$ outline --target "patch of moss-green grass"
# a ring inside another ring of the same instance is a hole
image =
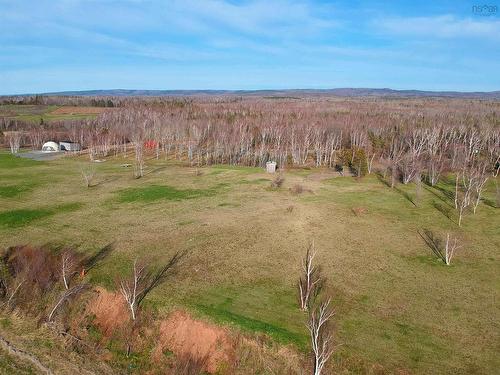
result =
[[[31,159],[18,157],[11,154],[5,153],[0,153],[0,169],[10,169],[35,166],[39,165],[44,164],[44,162],[36,161]]]
[[[159,200],[163,200],[178,201],[203,197],[209,197],[215,195],[218,189],[179,189],[170,186],[154,185],[144,187],[126,189],[118,192],[119,196],[118,198],[120,202],[126,203],[131,202],[151,202]]]
[[[58,213],[72,212],[81,207],[81,203],[70,203],[48,208],[30,209],[19,209],[2,212],[0,212],[0,228],[15,228],[30,224],[34,221],[49,217]]]
[[[29,185],[19,184],[18,185],[14,185],[0,186],[0,198],[16,198],[20,196],[24,193],[28,192],[32,190],[33,185]]]
[[[306,350],[308,341],[305,326],[306,317],[297,309],[295,297],[289,289],[273,288],[269,282],[262,281],[251,286],[247,285],[224,287],[215,287],[205,291],[200,295],[187,301],[187,305],[218,323],[227,324],[232,324],[244,331],[256,333],[262,333],[283,344],[292,344],[301,350]]]
[[[220,323],[231,323],[236,325],[242,329],[251,332],[260,332],[268,335],[278,342],[285,344],[293,343],[300,347],[305,347],[305,336],[297,334],[279,326],[238,314],[232,312],[226,309],[215,306],[210,306],[198,304],[194,307],[199,311],[209,316],[217,322]]]
[[[34,221],[53,215],[53,211],[49,209],[18,209],[4,212],[0,212],[0,227],[12,228],[19,227],[26,225]]]

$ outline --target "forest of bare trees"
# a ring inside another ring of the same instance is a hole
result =
[[[276,161],[279,169],[294,167],[325,167],[334,168],[341,172],[348,169],[356,177],[377,171],[390,180],[391,187],[397,182],[405,184],[423,181],[435,186],[444,174],[453,173],[455,177],[455,207],[459,214],[459,224],[464,210],[476,210],[484,187],[489,177],[498,175],[500,162],[500,132],[499,103],[492,101],[445,99],[349,99],[308,97],[299,99],[243,98],[230,96],[195,98],[97,98],[112,106],[93,119],[88,119],[36,124],[4,119],[0,121],[5,143],[15,153],[23,146],[38,149],[44,141],[68,138],[81,144],[92,160],[112,155],[134,153],[134,176],[142,178],[147,157],[184,160],[195,166],[222,164],[262,166],[269,160]],[[90,105],[89,98],[42,97],[44,103],[74,104],[74,100]]]

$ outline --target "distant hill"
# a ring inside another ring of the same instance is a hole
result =
[[[276,90],[134,90],[122,89],[100,90],[72,91],[45,93],[40,95],[55,96],[115,96],[120,97],[143,96],[219,96],[224,95],[247,96],[293,97],[314,96],[364,97],[435,97],[458,98],[495,99],[500,99],[500,91],[484,92],[433,91],[407,90],[396,90],[385,88],[336,88],[334,89],[298,89]]]

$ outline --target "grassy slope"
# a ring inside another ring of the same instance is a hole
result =
[[[499,305],[500,275],[499,271],[500,219],[497,209],[482,203],[476,216],[466,216],[462,230],[457,229],[451,208],[451,219],[445,216],[449,202],[442,193],[451,187],[443,183],[439,189],[424,189],[419,205],[415,206],[408,198],[415,199],[413,185],[391,190],[372,175],[359,182],[347,177],[320,181],[312,171],[288,172],[284,188],[277,191],[269,189],[268,177],[258,169],[222,167],[201,168],[202,176],[196,176],[194,169],[154,160],[148,162],[148,175],[134,181],[131,169],[119,167],[125,161],[119,157],[94,166],[98,169],[97,185],[89,189],[83,187],[79,169],[89,163],[82,159],[63,159],[42,163],[16,159],[4,154],[0,156],[0,191],[17,191],[0,196],[0,216],[17,210],[48,211],[52,213],[18,225],[0,225],[0,247],[23,243],[76,245],[82,251],[92,251],[114,241],[117,249],[102,267],[91,272],[93,282],[113,287],[116,274],[128,270],[130,260],[138,256],[160,261],[167,259],[176,250],[189,249],[190,255],[177,279],[156,290],[145,303],[165,314],[175,306],[183,306],[222,323],[234,324],[244,330],[267,333],[279,342],[293,344],[303,349],[308,345],[303,316],[296,308],[295,287],[301,258],[308,241],[314,238],[324,272],[328,277],[336,308],[337,339],[341,344],[335,361],[356,373],[375,363],[391,371],[399,368],[422,374],[493,373],[500,365],[497,355],[500,348]],[[449,268],[434,258],[416,232],[424,227],[443,233],[450,229],[464,237],[465,245]],[[314,192],[295,196],[287,188],[299,182]],[[367,212],[357,217],[352,212],[353,207],[363,207]]]
[[[116,373],[104,363],[89,355],[86,356],[69,350],[66,342],[61,337],[45,326],[41,326],[35,322],[29,319],[23,319],[19,316],[15,314],[5,314],[3,311],[0,315],[0,335],[12,345],[16,349],[35,357],[44,366],[50,369],[55,374],[65,375],[82,374],[100,374],[104,375]],[[2,348],[0,351],[0,374],[41,374],[40,370],[27,360],[20,358],[9,353]]]

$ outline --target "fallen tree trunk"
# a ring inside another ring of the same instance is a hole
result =
[[[15,348],[11,343],[0,336],[0,347],[7,351],[10,354],[26,362],[30,362],[32,365],[43,373],[51,375],[54,373],[50,369],[41,363],[37,358],[30,354],[22,350]]]

